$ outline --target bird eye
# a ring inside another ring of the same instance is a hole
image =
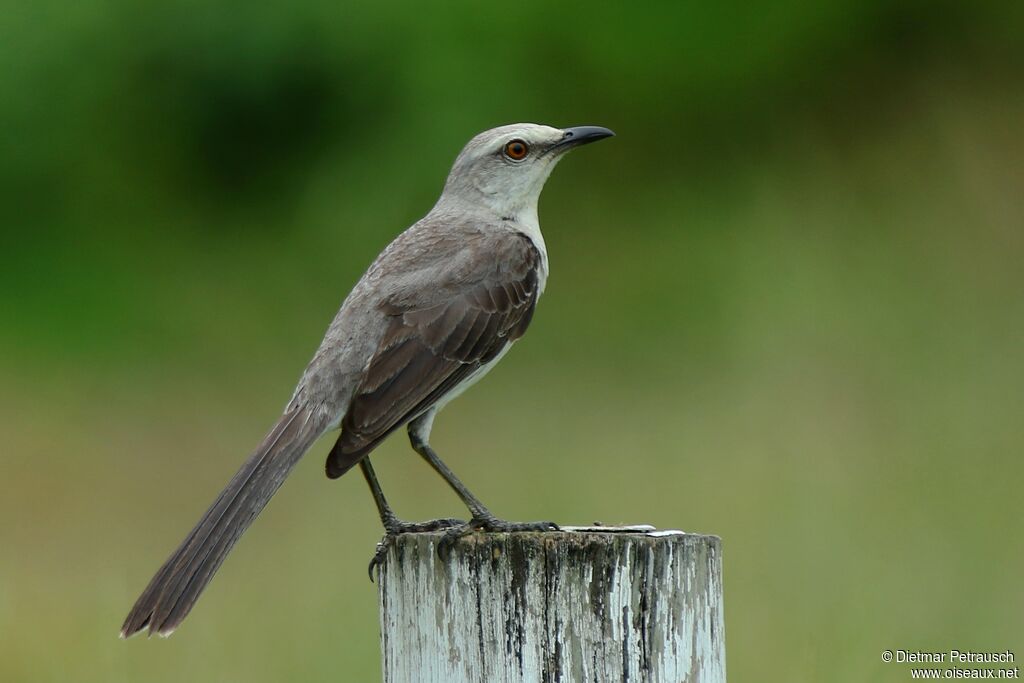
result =
[[[503,151],[505,156],[511,160],[516,161],[522,161],[528,154],[529,150],[528,146],[524,141],[516,139],[511,141],[506,144]]]

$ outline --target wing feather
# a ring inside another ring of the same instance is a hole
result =
[[[334,479],[352,467],[394,430],[418,416],[487,363],[526,331],[539,294],[538,271],[541,256],[531,241],[517,232],[498,237],[486,256],[475,258],[475,268],[461,268],[451,274],[452,281],[445,281],[404,300],[388,300],[380,309],[391,320],[342,420],[342,432],[326,463],[327,474]]]

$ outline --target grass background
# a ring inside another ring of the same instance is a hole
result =
[[[458,149],[478,130],[513,121],[609,125],[619,137],[573,154],[552,176],[540,206],[553,272],[529,334],[495,373],[447,409],[435,428],[435,446],[485,503],[507,518],[650,523],[724,537],[728,672],[733,680],[906,680],[906,665],[881,663],[882,649],[1020,649],[1024,632],[1020,492],[1024,469],[1024,161],[1024,14],[1019,3],[891,2],[654,3],[633,7],[522,2],[511,8],[455,2],[429,11],[406,0],[375,8],[310,0],[253,4],[41,1],[6,5],[0,30],[0,308],[0,679],[14,681],[379,680],[377,602],[364,570],[381,529],[361,479],[327,482],[320,467],[330,443],[319,443],[238,546],[184,627],[169,640],[119,642],[116,629],[139,591],[276,417],[342,298],[380,248],[429,208]],[[462,514],[458,502],[398,437],[374,456],[385,490],[406,518]]]

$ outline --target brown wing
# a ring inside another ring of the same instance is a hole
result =
[[[495,357],[510,343],[523,335],[530,321],[538,295],[538,269],[542,258],[533,243],[523,235],[505,237],[500,251],[482,256],[471,278],[460,272],[461,282],[438,282],[431,292],[420,292],[410,300],[386,302],[382,309],[390,323],[341,423],[342,433],[327,459],[326,470],[330,478],[339,477],[356,464],[394,430],[428,410],[437,401]]]

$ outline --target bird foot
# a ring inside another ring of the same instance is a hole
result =
[[[372,583],[374,580],[374,570],[382,564],[387,552],[399,535],[407,533],[419,533],[453,529],[466,525],[464,520],[452,518],[443,518],[419,522],[411,523],[396,519],[388,520],[386,527],[386,533],[376,547],[375,553],[370,562],[368,568],[369,577]]]
[[[553,522],[547,521],[525,522],[514,522],[500,519],[491,515],[482,516],[475,516],[468,522],[448,528],[445,533],[439,541],[437,551],[440,558],[446,559],[452,545],[459,539],[475,531],[503,533],[559,531],[560,527]]]

